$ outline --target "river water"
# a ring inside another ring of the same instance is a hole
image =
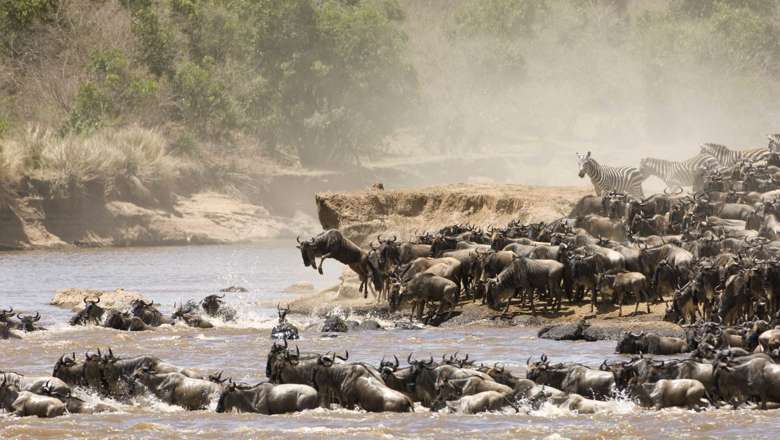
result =
[[[237,380],[253,383],[264,380],[265,360],[271,341],[268,334],[276,319],[275,304],[292,298],[282,290],[296,281],[310,281],[319,289],[335,284],[341,269],[337,263],[326,263],[324,277],[303,266],[292,242],[274,241],[258,245],[76,250],[0,254],[0,307],[12,306],[23,312],[40,311],[43,317],[40,323],[51,330],[24,336],[22,340],[0,341],[0,370],[12,370],[31,375],[49,374],[59,355],[111,346],[117,356],[151,355],[183,367],[191,367],[204,373],[220,370]],[[14,418],[0,413],[0,439],[31,439],[120,438],[124,439],[365,438],[578,438],[775,438],[780,428],[780,410],[714,410],[698,413],[680,409],[644,410],[625,400],[613,400],[602,413],[581,415],[549,406],[530,412],[474,415],[432,414],[420,406],[414,414],[370,414],[358,411],[320,409],[292,415],[217,414],[212,411],[187,412],[149,397],[126,404],[111,402],[120,412],[94,415],[71,415],[55,419]],[[303,329],[300,351],[350,351],[350,360],[378,363],[382,356],[396,354],[403,360],[412,351],[417,358],[459,351],[485,363],[502,362],[522,376],[527,357],[546,353],[552,361],[572,361],[597,366],[603,359],[617,359],[613,342],[555,342],[536,339],[535,329],[519,327],[470,326],[463,328],[394,329],[348,333],[336,338],[321,337],[318,318],[291,314],[290,320]],[[57,288],[71,287],[114,289],[119,287],[140,292],[161,305],[162,312],[169,313],[174,303],[191,298],[199,299],[229,285],[247,286],[249,293],[227,294],[226,301],[238,310],[238,322],[204,330],[165,326],[154,331],[134,333],[94,328],[69,328],[66,323],[72,312],[47,305]]]

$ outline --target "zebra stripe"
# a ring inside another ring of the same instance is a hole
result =
[[[769,148],[759,148],[744,150],[732,150],[723,145],[707,143],[701,146],[701,153],[709,154],[715,157],[719,162],[722,167],[730,167],[742,161],[756,162],[769,160]]]
[[[644,176],[656,176],[663,180],[667,186],[693,186],[704,170],[715,169],[720,168],[719,160],[709,154],[701,153],[685,161],[679,162],[653,158],[643,158],[640,162],[640,170]]]
[[[616,167],[601,165],[590,157],[590,153],[586,156],[578,154],[580,169],[580,177],[584,177],[585,173],[589,176],[596,192],[597,196],[613,191],[625,193],[638,198],[643,198],[642,183],[646,177],[637,168],[628,166],[622,167]]]

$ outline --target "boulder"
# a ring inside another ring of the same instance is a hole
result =
[[[543,339],[562,340],[578,340],[585,339],[583,335],[584,333],[591,325],[582,319],[575,322],[571,322],[543,327],[538,333],[538,337]]]
[[[133,301],[137,300],[150,301],[138,292],[127,291],[120,288],[113,291],[103,291],[90,289],[70,288],[57,290],[49,304],[78,311],[84,308],[84,299],[93,299],[100,298],[100,306],[105,308],[114,309],[127,309]]]

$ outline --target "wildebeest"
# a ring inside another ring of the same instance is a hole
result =
[[[83,300],[85,307],[70,319],[70,325],[100,325],[102,321],[105,309],[99,306],[100,300],[99,296],[96,300],[89,300],[86,296]]]
[[[314,387],[320,393],[332,394],[334,399],[346,408],[358,407],[370,412],[413,412],[413,403],[408,396],[387,386],[382,379],[380,373],[374,368],[365,364],[356,363],[350,364],[335,364],[332,358],[320,357],[318,361],[318,366],[313,376]],[[333,400],[320,396],[320,401],[329,402]]]
[[[367,252],[345,237],[338,230],[330,229],[314,237],[307,241],[301,242],[299,238],[297,239],[302,258],[305,266],[318,270],[322,275],[322,263],[330,257],[350,267],[359,277],[361,282],[359,290],[364,293],[364,298],[368,296],[369,281],[373,282],[374,290],[379,291],[382,287],[381,275],[378,268],[370,264]],[[321,258],[319,267],[316,263],[316,256]]]
[[[636,303],[634,314],[638,312],[639,303],[642,297],[646,303],[647,309],[647,313],[650,313],[650,307],[647,280],[643,274],[635,272],[621,272],[617,273],[607,273],[601,276],[599,281],[598,288],[602,292],[613,295],[613,299],[619,304],[619,316],[622,316],[622,309],[626,295],[634,295]]]
[[[160,373],[148,366],[143,366],[134,372],[132,377],[140,382],[160,399],[168,403],[178,405],[190,410],[205,409],[212,400],[218,397],[222,391],[221,385],[211,381],[189,377],[177,372],[167,373]]]
[[[637,398],[640,404],[644,406],[653,406],[657,409],[676,406],[685,407],[691,409],[699,409],[706,392],[704,385],[696,379],[663,379],[654,383],[642,384],[635,384],[631,386],[630,390]]]
[[[394,291],[389,300],[391,304],[391,310],[396,310],[403,302],[411,302],[413,307],[412,312],[417,309],[417,319],[421,321],[424,307],[428,302],[439,301],[439,306],[436,315],[441,316],[445,310],[448,311],[448,319],[457,303],[460,289],[458,285],[450,280],[431,273],[422,273],[417,275],[409,282],[400,286],[400,290]]]
[[[13,414],[20,417],[31,416],[35,416],[45,418],[57,417],[65,414],[67,408],[60,400],[28,391],[22,391],[15,385],[9,382],[4,374],[0,384],[0,407]]]
[[[618,343],[616,349],[617,353],[634,354],[643,353],[664,355],[682,353],[689,351],[688,343],[684,339],[672,337],[660,336],[656,334],[646,334],[644,331],[638,334],[631,332],[626,332]]]
[[[178,305],[174,304],[174,311],[171,317],[171,319],[175,322],[179,320],[183,321],[188,326],[196,328],[214,328],[213,324],[200,314],[199,307],[197,303],[193,301],[189,301],[186,303]]]
[[[278,322],[271,331],[271,339],[299,339],[299,332],[297,327],[287,321],[286,317],[290,310],[289,305],[287,308],[283,308],[277,303]]]
[[[76,360],[75,352],[69,357],[62,355],[54,365],[52,376],[61,380],[71,386],[77,386],[86,385],[84,378],[84,363]]]
[[[155,307],[153,301],[147,302],[140,299],[136,299],[131,304],[131,308],[130,312],[132,316],[140,318],[145,324],[150,326],[155,327],[165,324],[173,324],[172,320],[164,317],[160,311]]]
[[[41,318],[40,313],[36,313],[33,317],[32,315],[25,316],[21,314],[17,314],[17,318],[20,320],[19,328],[25,332],[44,331],[47,329],[37,324],[37,323]]]
[[[106,317],[104,324],[105,327],[118,330],[131,331],[141,331],[148,330],[149,328],[142,319],[136,316],[132,316],[129,312],[122,312],[118,310],[109,310]]]
[[[235,309],[225,305],[223,300],[226,295],[222,295],[207,295],[201,302],[201,307],[206,314],[210,317],[217,317],[225,321],[235,321],[236,312]]]
[[[615,386],[615,380],[614,376],[611,372],[607,371],[593,369],[580,365],[576,365],[570,367],[561,384],[561,390],[565,392],[589,396],[598,399],[607,397],[613,393]]]
[[[316,408],[318,404],[318,393],[312,386],[298,384],[281,384],[261,383],[253,386],[231,383],[226,385],[219,398],[216,410],[218,413],[229,412],[247,412],[264,414],[268,415],[295,412]]]

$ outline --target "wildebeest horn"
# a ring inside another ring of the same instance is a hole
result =
[[[296,238],[296,240],[298,244],[302,244],[302,242],[300,240],[300,236],[299,234]]]
[[[345,356],[343,357],[334,354],[334,356],[344,361],[347,361],[349,357],[349,355],[348,351],[345,350]]]
[[[407,360],[408,364],[412,365],[413,361],[412,360],[412,353],[409,353]]]
[[[397,369],[398,368],[400,364],[398,359],[396,355],[393,355],[395,363],[393,367]]]
[[[541,356],[541,361],[544,363],[546,363],[548,359],[546,355],[546,354],[543,353]]]
[[[529,355],[529,359],[528,357],[526,364],[528,367],[530,364],[531,357]]]
[[[39,312],[36,312],[36,314],[34,318],[33,319],[34,322],[40,321],[41,317]]]

